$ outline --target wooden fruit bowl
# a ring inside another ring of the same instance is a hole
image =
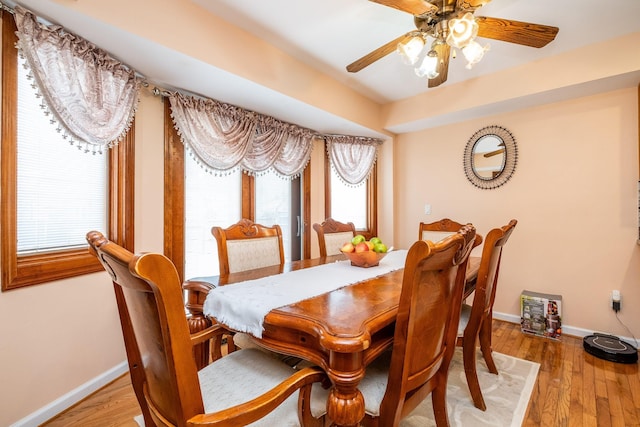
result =
[[[372,251],[365,251],[363,252],[341,252],[351,261],[351,265],[354,266],[366,268],[376,266],[378,266],[381,259],[385,257],[388,253],[380,253]]]

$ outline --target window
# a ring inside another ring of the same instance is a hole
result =
[[[293,180],[283,179],[271,172],[255,177],[249,177],[238,171],[229,175],[217,176],[209,173],[190,157],[185,149],[184,171],[184,193],[184,251],[185,255],[184,266],[184,278],[192,278],[214,276],[219,274],[217,243],[211,232],[211,227],[218,226],[225,228],[242,218],[242,198],[253,199],[255,208],[254,221],[267,226],[277,224],[281,226],[286,260],[300,259],[299,229],[294,226],[300,222],[300,207],[299,188],[300,179]],[[242,183],[244,178],[247,182],[244,193]],[[250,190],[253,185],[256,191]]]
[[[331,218],[341,222],[353,222],[357,230],[364,230],[368,229],[367,218],[367,185],[365,184],[355,187],[346,185],[338,176],[334,169],[330,167],[331,173],[330,181],[331,195]]]
[[[130,249],[133,245],[133,151],[132,128],[127,136],[117,147],[102,155],[87,154],[68,144],[55,130],[41,109],[15,49],[15,23],[11,14],[5,13],[2,17],[2,109],[1,194],[3,210],[0,224],[2,239],[1,266],[3,290],[61,279],[101,270],[101,266],[95,257],[88,252],[85,238],[86,232],[96,229],[105,233],[109,238]]]
[[[65,142],[44,115],[27,77],[27,69],[18,65],[17,184],[17,252],[19,256],[27,254],[86,247],[85,235],[88,230],[106,230],[108,194],[108,157],[103,155],[90,155]],[[88,197],[77,197],[84,193]]]
[[[214,226],[227,227],[241,219],[242,173],[238,171],[230,175],[222,176],[215,176],[209,173],[190,157],[185,156],[185,216],[184,241],[185,263],[184,274],[186,278],[219,275],[217,243],[210,230]]]
[[[165,100],[165,225],[165,255],[173,261],[182,280],[198,277],[214,276],[219,274],[217,245],[210,229],[215,225],[227,227],[244,217],[265,225],[280,224],[282,228],[284,244],[292,248],[288,255],[296,251],[295,244],[302,242],[301,255],[308,258],[310,253],[310,227],[305,226],[310,220],[310,166],[306,167],[300,178],[291,181],[282,179],[270,173],[255,178],[240,172],[224,177],[211,175],[199,166],[187,153],[173,125],[169,100]],[[301,214],[292,214],[293,210],[286,212],[287,205],[299,207]],[[284,227],[287,222],[300,227]],[[303,236],[293,238],[301,231]],[[295,255],[291,255],[291,259],[297,259]]]
[[[349,186],[340,179],[334,169],[330,166],[328,157],[325,157],[326,161],[325,166],[325,217],[330,217],[341,222],[353,222],[357,230],[369,238],[377,235],[377,221],[376,208],[377,204],[376,193],[376,174],[377,168],[375,165],[368,179],[367,177],[366,183],[356,187]]]

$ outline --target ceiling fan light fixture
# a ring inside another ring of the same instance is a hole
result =
[[[446,41],[450,46],[457,48],[462,48],[474,40],[477,35],[479,27],[472,13],[467,12],[462,17],[449,20],[448,25],[448,33]]]
[[[415,68],[415,73],[420,77],[425,77],[432,79],[439,75],[438,69],[438,56],[436,50],[430,50],[424,57],[419,66]]]
[[[400,55],[405,63],[412,65],[416,63],[419,57],[420,53],[424,47],[425,41],[423,37],[418,35],[412,37],[404,43],[398,43],[397,47],[397,51]]]
[[[489,50],[490,46],[488,44],[483,47],[476,41],[472,41],[465,46],[461,49],[463,54],[465,58],[468,62],[466,66],[467,69],[470,69],[483,58],[485,52]]]

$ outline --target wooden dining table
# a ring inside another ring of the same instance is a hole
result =
[[[262,338],[254,338],[259,345],[277,352],[305,359],[323,368],[332,382],[327,404],[328,416],[336,426],[357,426],[364,416],[364,399],[358,388],[368,365],[392,344],[404,270],[400,269],[272,310],[264,317]],[[230,274],[224,277],[210,277],[185,282],[186,304],[193,332],[206,326],[207,319],[202,310],[207,293],[214,287],[317,266],[327,263],[346,259],[343,254],[328,257],[289,262],[283,267],[277,266]],[[473,256],[469,263],[465,298],[473,292],[480,259]],[[200,357],[208,358],[204,350]]]

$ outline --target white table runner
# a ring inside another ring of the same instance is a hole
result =
[[[349,261],[340,261],[253,280],[222,286],[212,289],[207,296],[203,308],[203,314],[216,319],[234,330],[249,333],[258,338],[262,337],[264,317],[273,309],[285,306],[341,288],[348,285],[386,274],[404,267],[407,250],[395,250],[387,254],[376,267],[362,268],[351,266]]]

